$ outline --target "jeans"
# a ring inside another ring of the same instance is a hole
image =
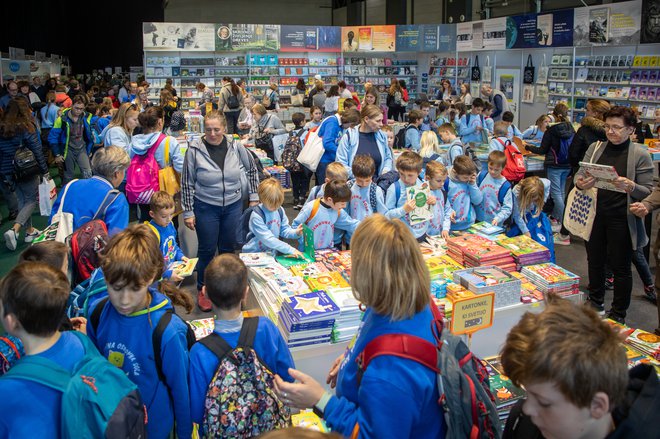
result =
[[[294,205],[297,200],[301,199],[305,201],[310,184],[311,176],[306,170],[296,172],[291,172],[292,188]]]
[[[216,206],[205,203],[195,198],[193,210],[195,217],[195,226],[198,242],[197,286],[199,290],[204,284],[204,272],[207,266],[215,256],[216,251],[221,254],[234,252],[236,245],[236,231],[240,226],[240,220],[242,212],[242,201],[240,200],[227,206]]]
[[[636,269],[645,287],[654,284],[653,276],[650,269],[649,264],[644,255],[642,247],[638,247],[633,253],[632,258],[632,262]]]
[[[64,185],[73,180],[76,162],[80,168],[83,179],[91,178],[92,174],[89,158],[86,148],[84,147],[78,150],[70,148],[67,151],[64,166],[64,172],[63,185]]]
[[[326,172],[327,166],[332,162],[320,162],[317,167],[315,174],[316,180],[316,185],[321,185],[325,183]]]
[[[238,123],[239,116],[241,111],[237,110],[235,111],[227,111],[223,113],[226,119],[227,125],[227,134],[239,134]]]
[[[550,192],[554,203],[554,207],[552,211],[552,216],[561,223],[563,222],[563,217],[565,206],[565,197],[566,181],[570,172],[570,168],[555,168],[549,167],[545,170],[547,171],[547,176],[551,183]]]
[[[38,204],[38,187],[40,180],[40,175],[36,175],[23,181],[17,182],[15,191],[17,196],[19,212],[14,222],[29,230],[32,226],[31,216]]]
[[[633,255],[632,244],[626,214],[614,214],[608,215],[598,212],[595,218],[590,239],[586,244],[590,290],[588,299],[597,304],[603,304],[605,293],[606,263],[611,267],[614,277],[614,295],[611,310],[617,317],[625,318],[627,310],[630,304],[632,288],[632,272],[631,268]]]

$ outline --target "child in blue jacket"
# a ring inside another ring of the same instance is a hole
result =
[[[477,181],[479,188],[483,195],[483,202],[476,206],[477,221],[487,221],[494,225],[502,226],[506,220],[510,217],[513,207],[513,199],[511,185],[502,175],[502,171],[506,163],[506,157],[504,153],[500,151],[492,151],[488,157],[488,168],[483,170],[478,176]]]
[[[388,210],[385,216],[390,219],[401,219],[409,227],[416,239],[421,241],[425,238],[428,227],[428,221],[424,221],[412,224],[410,220],[409,214],[415,207],[415,200],[407,200],[407,189],[422,183],[419,177],[422,171],[423,161],[422,157],[418,154],[412,151],[404,151],[396,161],[396,165],[399,176],[399,180],[390,185],[387,190],[385,203]],[[429,204],[434,204],[436,199],[429,198]]]
[[[306,204],[316,199],[324,197],[324,193],[326,184],[333,180],[346,182],[349,178],[346,168],[342,163],[337,162],[333,162],[328,165],[326,169],[326,176],[323,184],[315,186],[311,189],[307,199],[304,204]]]
[[[439,127],[438,132],[443,143],[448,145],[445,161],[445,166],[452,166],[452,165],[457,156],[463,155],[463,145],[455,130],[454,126],[450,123],[445,123]]]
[[[420,127],[423,121],[423,114],[418,110],[410,110],[408,117],[409,124],[405,131],[405,140],[404,147],[412,150],[419,153],[421,146],[421,132]]]
[[[214,258],[205,270],[206,285],[203,287],[204,293],[210,299],[215,317],[215,326],[214,333],[221,337],[233,348],[237,346],[244,317],[240,306],[247,299],[248,290],[247,269],[244,263],[234,254],[222,254]],[[189,372],[191,413],[192,421],[200,426],[200,437],[207,432],[201,431],[205,413],[205,400],[210,383],[218,368],[220,361],[214,353],[201,343],[196,343],[190,351],[190,368]],[[293,382],[287,370],[294,367],[293,359],[285,341],[274,323],[266,317],[258,317],[258,324],[253,347],[259,358],[268,369],[288,381]]]
[[[507,236],[515,236],[523,234],[531,238],[549,249],[551,257],[551,262],[555,262],[554,239],[550,221],[547,216],[543,211],[544,204],[550,194],[550,181],[544,178],[533,176],[522,180],[513,189],[513,212],[512,216],[513,222],[511,229],[507,232]]]
[[[345,181],[338,181],[334,180],[326,184],[323,197],[307,203],[293,221],[292,225],[295,229],[305,223],[313,232],[314,236],[314,249],[320,249],[331,248],[335,243],[334,237],[336,229],[340,229],[346,232],[353,233],[359,222],[353,219],[346,213],[345,209],[351,197],[351,192]],[[303,244],[301,239],[301,249]]]
[[[482,115],[484,118],[484,125],[489,135],[492,135],[494,130],[494,121],[491,115],[494,110],[494,107],[492,103],[485,101],[484,103],[484,107],[482,111]]]
[[[522,132],[513,124],[514,118],[514,114],[510,111],[505,111],[502,116],[502,121],[507,124],[507,139],[512,140],[514,136],[522,138]]]
[[[447,184],[447,188],[448,200],[456,214],[455,221],[451,226],[451,231],[460,231],[465,230],[475,223],[476,217],[475,207],[483,202],[483,196],[476,183],[477,175],[477,170],[475,164],[469,157],[463,155],[456,158],[449,172],[449,178]]]
[[[165,272],[162,279],[169,279],[175,282],[179,282],[183,280],[173,269],[177,262],[186,262],[188,259],[184,254],[177,243],[177,232],[172,220],[175,210],[175,201],[171,195],[163,191],[158,191],[151,197],[149,215],[152,219],[147,224],[156,235],[159,240],[159,246],[163,255],[165,267]]]
[[[368,155],[360,154],[355,156],[352,166],[352,174],[356,178],[349,183],[351,190],[351,198],[346,210],[353,219],[360,221],[375,213],[385,214],[387,210],[384,200],[384,195],[383,190],[372,181],[375,171],[375,163],[372,157]],[[351,234],[347,234],[349,243]]]
[[[489,144],[489,152],[497,151],[504,152],[506,145],[511,143],[511,141],[508,137],[508,127],[505,121],[499,121],[494,124],[494,136],[491,140]]]
[[[282,206],[284,199],[284,192],[278,180],[274,178],[269,178],[259,183],[258,192],[260,203],[250,216],[249,227],[251,238],[243,247],[242,252],[267,252],[300,255],[300,252],[290,245],[282,241],[280,237],[287,239],[298,239],[302,233],[301,225],[296,229],[292,228]]]
[[[316,172],[317,182],[325,180],[325,171],[328,165],[336,160],[336,155],[339,142],[346,129],[356,126],[360,121],[360,114],[355,107],[323,119],[318,129],[318,136],[322,138],[324,152],[317,167]]]
[[[449,232],[451,223],[456,215],[452,208],[447,197],[444,187],[448,174],[447,169],[443,164],[436,161],[432,161],[426,164],[426,173],[425,177],[429,184],[431,190],[431,194],[435,197],[436,202],[433,208],[433,217],[429,221],[427,233],[429,236],[442,235],[445,239],[449,237]]]
[[[87,329],[88,335],[101,354],[118,367],[137,385],[146,405],[149,422],[147,426],[148,437],[163,439],[169,437],[176,421],[176,433],[179,438],[190,438],[192,433],[188,379],[188,368],[189,364],[187,335],[188,328],[185,322],[174,313],[160,338],[160,350],[156,352],[152,339],[154,330],[165,314],[174,312],[174,305],[184,306],[189,313],[193,306],[191,297],[169,283],[160,282],[157,289],[153,284],[160,279],[164,270],[164,260],[154,233],[144,224],[131,226],[115,236],[104,250],[105,254],[101,264],[108,288],[108,298],[97,302],[91,311]],[[159,369],[156,358],[161,359]]]
[[[463,115],[460,119],[460,133],[463,143],[466,144],[471,142],[477,144],[482,144],[482,131],[484,131],[484,118],[481,112],[483,108],[484,104],[483,100],[479,98],[475,98],[473,101],[470,113]]]

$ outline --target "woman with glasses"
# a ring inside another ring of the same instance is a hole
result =
[[[604,311],[606,264],[612,269],[614,276],[614,295],[611,308],[608,312],[608,317],[623,324],[631,300],[632,280],[631,266],[634,249],[645,246],[648,241],[642,220],[635,217],[629,209],[631,203],[640,201],[650,194],[653,183],[653,164],[647,149],[631,141],[636,119],[634,111],[628,107],[616,106],[604,114],[606,142],[595,142],[588,148],[583,161],[613,167],[619,176],[612,182],[617,190],[598,189],[596,213],[590,238],[586,245],[589,275],[589,303],[600,312]],[[595,187],[596,179],[580,171],[575,178],[575,186],[582,191]]]
[[[243,200],[249,200],[250,205],[258,204],[257,188],[259,183],[257,168],[250,154],[241,143],[227,134],[227,123],[225,118],[219,111],[210,111],[204,118],[205,135],[191,142],[186,152],[181,184],[185,226],[196,232],[198,240],[198,260],[197,270],[198,306],[204,312],[212,310],[210,300],[201,292],[204,281],[204,270],[216,253],[233,253],[236,246],[236,231],[240,226],[240,218],[243,211]]]

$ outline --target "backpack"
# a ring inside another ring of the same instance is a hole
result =
[[[399,173],[395,170],[391,170],[379,176],[376,180],[376,185],[382,189],[384,194],[387,194],[387,191],[391,185],[398,181],[399,181]],[[397,184],[397,190],[400,196],[400,189]]]
[[[401,105],[402,103],[403,98],[402,93],[397,91],[397,92],[394,93],[393,100],[396,105]]]
[[[469,126],[470,120],[472,114],[473,113],[469,112],[465,114],[466,118],[466,126]],[[481,120],[482,126],[483,127],[485,127],[485,121],[483,115],[479,115]]]
[[[415,361],[436,372],[440,397],[438,401],[446,420],[446,439],[480,439],[501,438],[500,424],[493,397],[490,391],[488,373],[484,365],[469,349],[460,337],[452,335],[449,331],[444,331],[442,316],[433,303],[430,304],[434,318],[432,330],[436,339],[436,344],[416,336],[405,334],[387,334],[379,336],[370,341],[356,359],[359,366],[357,379],[359,383],[371,360],[377,356],[386,355],[395,356]]]
[[[475,165],[477,169],[477,172],[480,172],[482,168],[482,164],[476,153],[469,144],[464,144],[463,147],[463,154],[467,156],[472,160]]]
[[[264,95],[262,99],[262,104],[266,109],[271,110],[269,109],[274,109],[274,104],[273,97],[274,91],[270,91],[272,92],[268,95],[267,96],[264,92]]]
[[[398,149],[405,148],[405,140],[406,134],[409,128],[412,128],[412,125],[408,124],[403,128],[399,130],[395,136],[393,146],[393,148]]]
[[[258,205],[248,207],[242,214],[239,223],[239,228],[236,232],[236,239],[237,245],[242,246],[249,242],[254,235],[249,229],[249,224],[252,213],[255,212],[265,221],[265,213],[262,208]],[[284,210],[281,206],[278,210],[280,217],[281,221],[284,215],[285,215]]]
[[[25,355],[24,347],[22,342],[20,339],[8,334],[0,335],[0,376],[4,375],[11,367]]]
[[[507,179],[500,187],[498,191],[497,198],[501,206],[504,202],[504,199],[507,193],[512,187],[511,183]],[[477,177],[477,186],[479,187],[485,178],[488,173],[488,171],[484,169],[480,173]]]
[[[172,318],[176,313],[173,307],[165,310],[159,319],[152,333],[152,343],[154,354],[154,360],[160,382],[166,383],[166,379],[162,369],[162,359],[161,355],[162,339],[164,333]],[[89,318],[89,323],[93,328],[97,334],[101,315],[110,298],[106,297],[98,302]],[[189,350],[196,341],[195,335],[191,326],[184,322],[187,330],[186,335],[187,349]]]
[[[372,213],[377,213],[377,188],[378,186],[372,182],[369,187],[369,200],[372,211]],[[347,184],[349,188],[352,188],[355,183],[355,180],[350,180]]]
[[[14,174],[16,181],[24,181],[41,173],[39,165],[33,152],[28,148],[23,146],[22,140],[14,155],[13,160]]]
[[[70,293],[66,308],[66,314],[68,318],[81,317],[88,317],[88,312],[90,301],[93,297],[107,290],[107,286],[101,269],[100,268],[93,271],[89,278],[78,284]]]
[[[72,258],[74,265],[74,280],[79,283],[89,278],[92,272],[100,266],[100,254],[107,244],[109,240],[109,236],[106,223],[104,221],[107,209],[121,194],[117,189],[111,189],[105,196],[101,204],[90,221],[87,222],[74,231],[69,240],[72,253]]]
[[[103,138],[100,135],[103,130],[99,129],[98,122],[100,120],[100,116],[92,125],[90,122],[90,128],[92,135],[93,142],[92,149],[92,153],[104,146]]]
[[[159,175],[160,167],[154,156],[158,145],[167,137],[161,133],[154,144],[150,147],[146,153],[142,155],[136,154],[132,158],[126,174],[126,182],[125,193],[130,204],[149,204],[152,196],[155,192],[159,191]]]
[[[506,158],[506,163],[504,168],[502,174],[507,180],[516,183],[523,179],[525,177],[526,167],[523,154],[508,140],[502,143],[501,138],[497,140],[504,145],[504,151]]]
[[[552,153],[555,157],[555,163],[559,165],[568,164],[568,155],[570,146],[575,135],[575,132],[568,138],[560,138],[560,147],[558,151],[551,148]]]
[[[240,105],[240,103],[238,98],[231,90],[229,92],[229,96],[226,100],[226,105],[230,110],[234,110],[239,109]]]
[[[206,437],[219,438],[251,438],[272,430],[291,427],[291,418],[290,409],[284,405],[274,392],[274,374],[261,360],[253,347],[259,321],[259,317],[250,317],[243,320],[237,345],[234,349],[219,335],[215,332],[200,340],[200,343],[210,350],[219,359],[219,364],[207,390],[204,407],[203,427]]]
[[[525,222],[529,231],[530,236],[533,240],[546,247],[547,247],[550,253],[550,262],[555,262],[554,238],[552,228],[550,221],[545,213],[541,212],[538,217],[534,217],[532,211],[526,213],[525,218]],[[517,236],[523,234],[517,224],[513,223],[510,229],[505,233],[509,237]]]
[[[301,136],[305,129],[301,128],[298,132],[292,131],[287,139],[282,152],[281,158],[284,168],[291,172],[299,172],[303,171],[303,166],[296,160],[302,149]]]
[[[318,199],[315,199],[314,204],[310,213],[309,217],[305,220],[305,224],[308,224],[315,216],[318,212],[320,205],[321,201],[320,198],[316,198]],[[338,220],[341,214],[338,210],[337,214],[337,218]]]
[[[61,408],[61,426],[60,437],[65,439],[74,438],[108,438],[112,437],[131,438],[144,438],[146,434],[146,410],[136,385],[118,368],[107,361],[86,336],[75,331],[69,331],[82,342],[85,352],[84,357],[74,366],[74,370],[70,372],[49,359],[39,356],[27,356],[15,364],[4,377],[17,378],[41,384],[62,393]]]

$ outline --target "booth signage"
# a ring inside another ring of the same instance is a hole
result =
[[[450,331],[455,335],[470,334],[491,326],[493,322],[494,294],[490,291],[489,293],[481,294],[454,302],[451,321]]]

